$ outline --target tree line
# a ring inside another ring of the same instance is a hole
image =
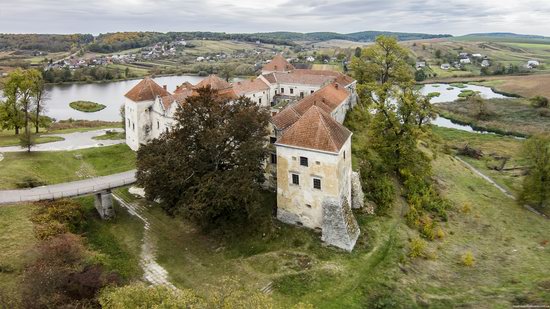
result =
[[[20,135],[21,131],[20,142],[21,146],[27,148],[29,152],[34,143],[34,137],[31,129],[34,127],[35,134],[39,132],[39,128],[47,121],[43,115],[45,109],[44,102],[46,94],[44,80],[40,71],[33,69],[27,70],[17,69],[9,73],[2,86],[4,96],[4,100],[0,102],[0,128],[6,130],[14,130],[16,135]]]

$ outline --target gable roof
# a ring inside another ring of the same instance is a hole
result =
[[[271,61],[263,66],[262,71],[283,72],[290,71],[295,69],[293,65],[288,62],[282,55],[283,54],[277,54]]]
[[[284,145],[337,153],[352,134],[349,130],[335,120],[329,115],[323,111],[320,107],[313,105],[289,128],[283,134],[276,144],[280,145]]]
[[[180,91],[176,93],[170,95],[164,96],[160,98],[162,104],[165,110],[169,109],[171,104],[174,102],[181,106],[189,96],[193,95],[193,91],[189,89],[180,89]]]
[[[242,95],[253,92],[257,92],[265,90],[269,90],[269,86],[261,79],[259,78],[255,78],[257,79],[250,80],[246,80],[233,83],[232,86],[234,90],[237,95]]]
[[[150,101],[154,100],[158,96],[164,97],[165,96],[170,95],[170,93],[151,79],[151,78],[147,77],[142,80],[135,86],[129,91],[124,96],[135,102]]]
[[[212,74],[213,75],[210,75],[194,86],[194,89],[197,89],[209,86],[213,89],[218,90],[222,90],[226,89],[231,88],[231,84],[220,78],[216,75]]]
[[[185,92],[187,90],[193,89],[194,86],[190,83],[190,82],[186,81],[179,86],[177,86],[175,91],[174,92],[174,93],[178,93]]]
[[[301,100],[295,104],[288,106],[276,115],[272,117],[271,121],[277,129],[282,130],[286,129],[298,120],[303,115],[308,111],[311,106],[315,105],[323,110],[325,113],[330,114],[349,97],[349,92],[343,87],[337,83],[332,83],[325,86],[319,90]]]

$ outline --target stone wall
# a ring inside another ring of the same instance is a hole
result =
[[[345,198],[339,201],[332,198],[328,198],[323,201],[323,213],[322,236],[322,240],[328,244],[348,251],[352,251],[359,236],[360,230],[356,220],[352,212],[349,204]]]

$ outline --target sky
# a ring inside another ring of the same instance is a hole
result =
[[[550,0],[381,0],[239,0],[0,0],[0,33],[90,33],[95,34],[120,31],[200,31],[245,32],[293,31],[302,32],[331,31],[345,33],[370,30],[462,35],[470,33],[491,32],[509,32],[550,36]]]

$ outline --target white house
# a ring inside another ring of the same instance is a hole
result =
[[[477,58],[482,58],[483,56],[481,54],[477,53],[473,54],[472,53],[472,57]]]
[[[308,56],[306,59],[306,61],[310,62],[314,62],[315,60],[316,59],[312,56]]]
[[[481,66],[482,67],[489,67],[490,65],[490,61],[488,59],[484,59],[483,61],[482,59]]]
[[[444,63],[446,64],[443,64],[439,67],[443,70],[449,70],[451,67],[452,66],[448,63]]]
[[[463,64],[470,64],[471,62],[472,61],[468,58],[462,58],[464,59],[460,59],[460,63]]]

